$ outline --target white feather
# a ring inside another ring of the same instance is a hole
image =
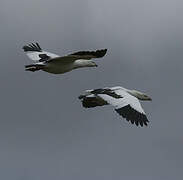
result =
[[[44,51],[40,52],[35,52],[29,51],[25,53],[27,54],[27,55],[31,60],[35,61],[39,61],[40,59],[39,55],[41,54],[45,54],[51,58],[55,58],[60,56],[49,52]]]
[[[113,91],[118,95],[122,96],[122,98],[114,98],[108,95],[104,94],[98,94],[98,96],[102,98],[117,109],[121,108],[125,106],[129,105],[134,109],[139,112],[145,115],[145,113],[138,99],[135,97],[131,95],[127,92],[123,89],[125,88],[120,88],[118,87],[119,88],[114,87],[116,88],[111,88],[111,90],[113,89],[117,89]]]

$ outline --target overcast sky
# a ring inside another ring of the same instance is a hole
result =
[[[56,0],[50,1],[46,0],[0,0],[0,50],[1,54],[0,67],[0,81],[1,85],[0,102],[1,109],[0,122],[0,179],[7,180],[13,179],[18,180],[58,180],[62,179],[67,180],[112,180],[155,180],[173,180],[183,180],[183,121],[182,117],[183,85],[183,11],[183,1],[179,0]],[[147,128],[136,127],[120,117],[111,107],[102,107],[91,109],[83,109],[77,97],[86,89],[98,88],[118,85],[128,88],[140,90],[152,97],[153,101],[142,103],[150,122]],[[51,52],[62,55],[80,50],[90,50],[102,48],[108,48],[107,55],[102,59],[95,60],[99,67],[80,69],[61,75],[54,75],[43,72],[32,73],[24,71],[24,65],[31,63],[22,50],[23,44],[38,41],[42,48]]]

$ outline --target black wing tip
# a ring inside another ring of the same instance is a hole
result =
[[[101,49],[91,52],[91,56],[92,55],[96,58],[101,58],[105,56],[107,52],[107,49]]]
[[[24,51],[25,52],[29,51],[42,52],[42,50],[39,44],[40,43],[35,42],[37,43],[33,43],[23,46],[23,48],[22,48]]]
[[[80,96],[79,97],[79,98],[82,102],[82,106],[85,108],[90,108],[98,106],[97,105],[97,101],[96,103],[95,98],[91,97],[87,97],[83,95],[82,95]]]
[[[132,108],[131,109],[130,105],[127,105],[127,106],[117,109],[115,109],[115,111],[128,121],[132,122],[131,123],[136,125],[137,126],[141,125],[139,126],[143,127],[144,125],[147,126],[148,126],[149,121],[148,120],[146,116],[147,115],[141,114],[143,113],[138,112]]]
[[[78,97],[81,101],[82,102],[82,106],[85,108],[93,108],[99,106],[103,106],[109,104],[105,101],[104,101],[97,97],[89,97],[82,95]]]
[[[98,58],[104,57],[106,55],[107,51],[107,49],[100,49],[102,50],[98,50],[95,52],[95,56]]]
[[[94,100],[93,102],[93,98],[84,97],[80,97],[82,98],[82,106],[85,108],[92,108],[97,106],[97,104]]]

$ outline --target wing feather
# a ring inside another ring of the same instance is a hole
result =
[[[107,50],[108,49],[100,49],[102,50],[92,51],[81,51],[70,54],[65,56],[57,57],[53,59],[50,59],[49,62],[53,62],[54,63],[60,61],[64,62],[62,63],[73,62],[80,59],[85,60],[89,60],[93,58],[101,58],[106,54]]]
[[[70,54],[72,56],[76,56],[80,59],[89,59],[96,58],[100,58],[104,56],[105,56],[105,55],[107,51],[107,49],[100,49],[102,50],[90,51],[81,51]]]
[[[148,120],[144,111],[138,99],[135,97],[122,90],[116,90],[118,91],[114,91],[117,95],[121,95],[123,97],[121,98],[117,98],[113,97],[108,94],[98,94],[98,96],[102,98],[104,100],[109,104],[110,104],[115,107],[115,111],[124,118],[128,120],[126,121],[131,121],[132,125],[133,124],[135,123],[138,127],[139,123],[141,126],[146,125],[147,127]]]
[[[41,61],[41,62],[45,60],[49,60],[48,59],[49,56],[49,59],[60,57],[57,55],[49,52],[43,51],[38,43],[32,43],[24,46],[23,45],[23,49],[24,51],[31,60],[36,61]],[[46,58],[47,57],[46,59],[41,58],[41,55],[43,58],[43,54]]]

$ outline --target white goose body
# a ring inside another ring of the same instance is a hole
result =
[[[90,62],[87,62],[91,60],[76,60],[76,61],[69,63],[70,62],[65,63],[61,61],[59,61],[55,63],[51,63],[51,62],[46,64],[44,68],[42,70],[50,73],[57,74],[62,74],[70,71],[74,69],[85,67],[87,67],[86,63],[90,64],[88,63]]]

